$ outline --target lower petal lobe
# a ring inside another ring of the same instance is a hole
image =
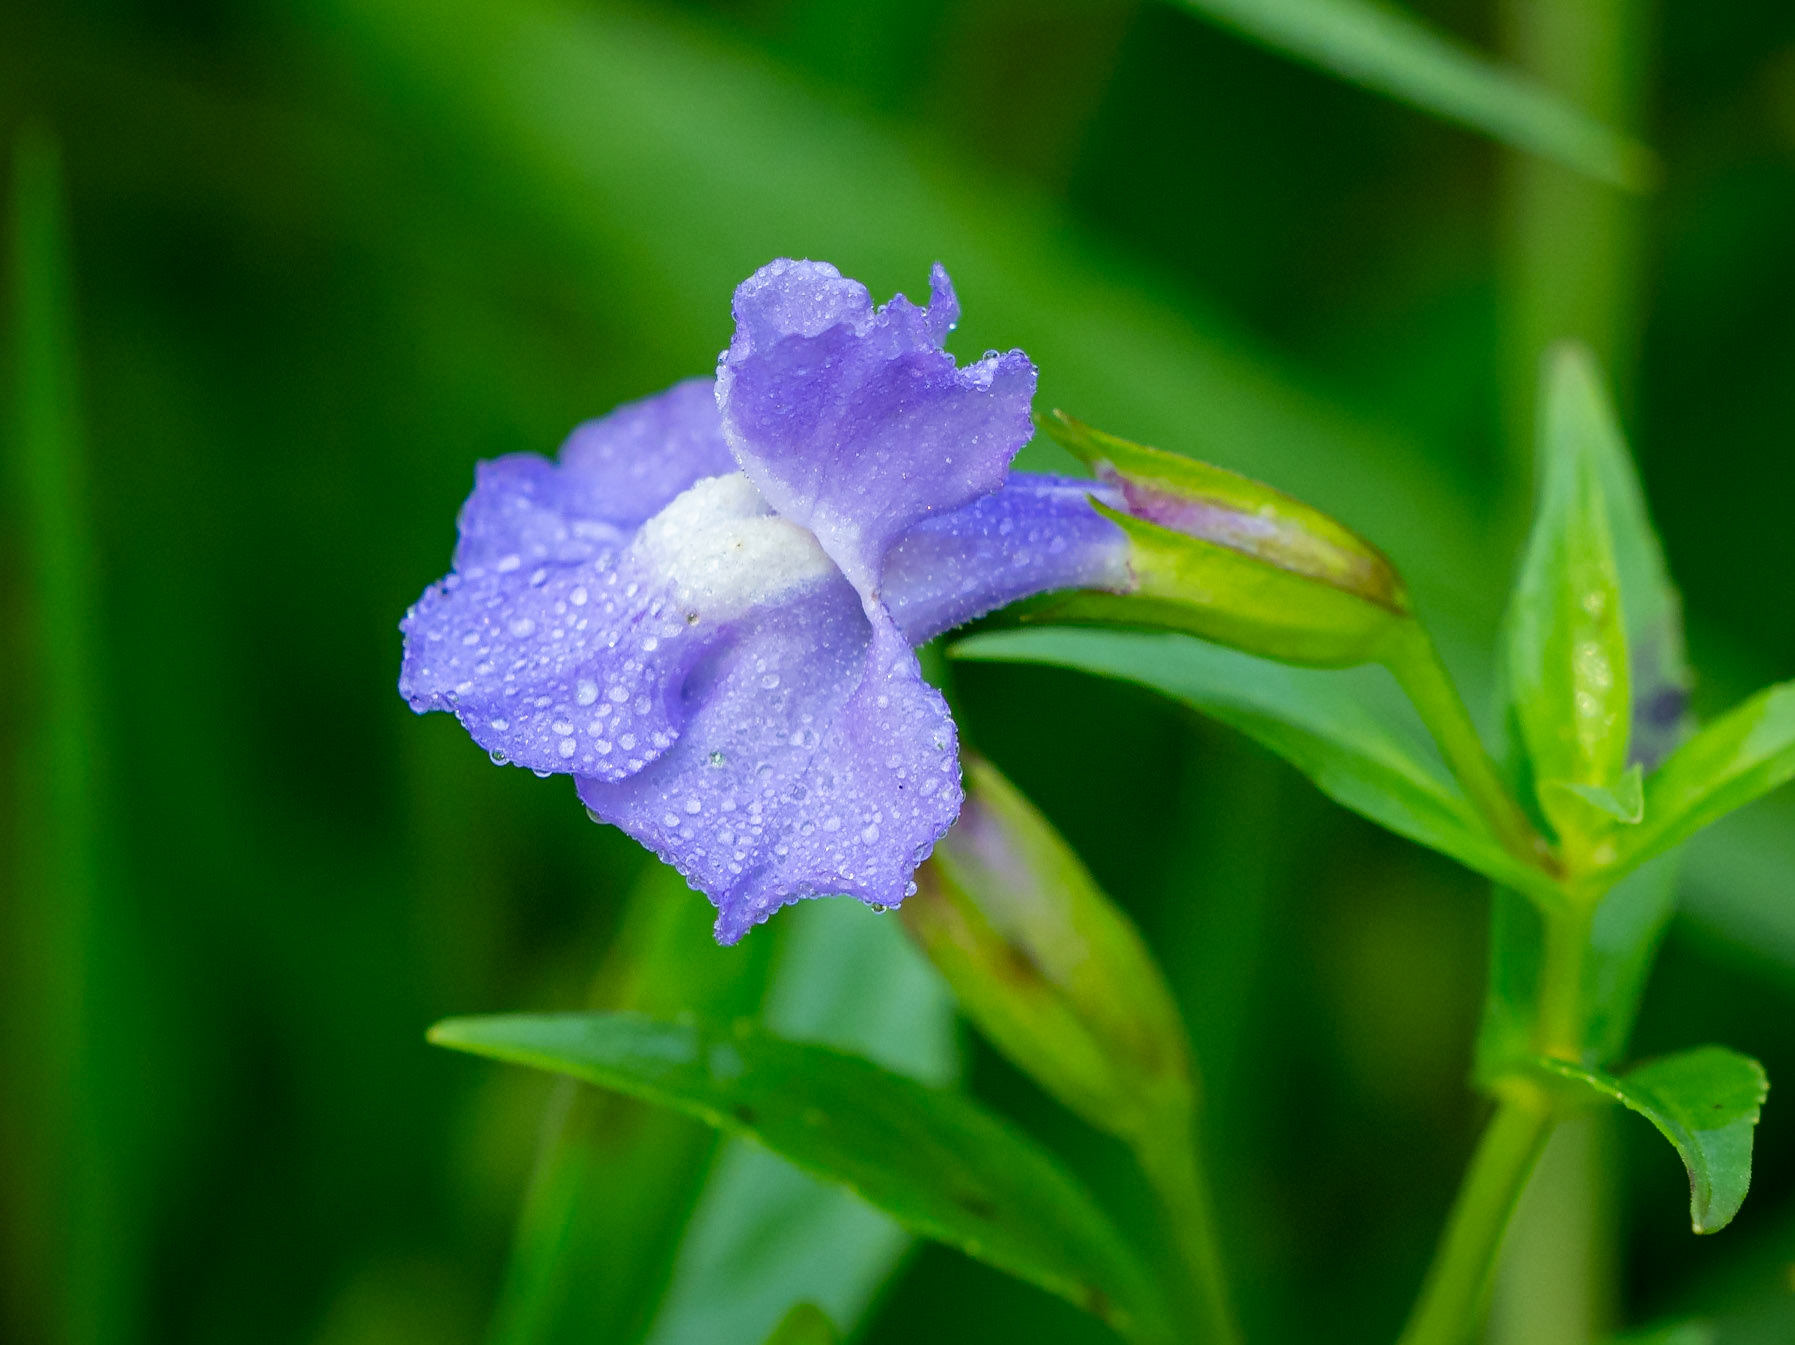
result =
[[[717,938],[729,944],[787,902],[814,895],[849,894],[875,905],[897,905],[909,893],[913,870],[956,817],[961,800],[955,729],[941,696],[922,681],[914,655],[894,627],[873,627],[852,587],[838,579],[789,603],[756,613],[692,667],[684,688],[684,730],[675,745],[642,771],[624,780],[579,779],[580,796],[598,819],[617,825],[671,863],[718,907]]]

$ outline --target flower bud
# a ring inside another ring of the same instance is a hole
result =
[[[1080,593],[1035,613],[1033,619],[1176,629],[1269,658],[1312,666],[1341,667],[1384,658],[1411,625],[1408,590],[1390,562],[1377,548],[1326,514],[1249,478],[1190,458],[1116,438],[1056,411],[1041,422],[1047,432],[1090,466],[1099,478],[1119,491],[1120,509],[1093,502],[1128,535],[1134,588],[1121,595]]]
[[[900,909],[910,933],[952,986],[967,1017],[1009,1059],[1085,1120],[1137,1146],[1160,1133],[1185,1135],[1194,1111],[1194,1084],[1187,1040],[1171,992],[1136,929],[1098,887],[1064,839],[993,766],[969,753],[966,764],[966,798],[959,819],[918,873],[918,890]]]

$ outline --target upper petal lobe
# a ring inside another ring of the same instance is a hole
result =
[[[736,336],[719,365],[717,388],[726,437],[741,467],[780,513],[809,527],[870,606],[877,605],[881,564],[890,543],[924,517],[958,507],[1001,487],[1010,460],[1029,436],[1035,369],[1020,351],[994,354],[962,370],[940,346],[958,309],[944,272],[935,268],[930,306],[921,309],[901,297],[875,310],[866,289],[822,263],[783,261],[767,266],[739,287],[735,300]]]

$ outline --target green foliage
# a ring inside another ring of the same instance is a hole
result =
[[[1632,700],[1624,601],[1587,398],[1577,396],[1582,383],[1566,381],[1561,363],[1549,379],[1542,405],[1538,460],[1542,485],[1534,525],[1508,614],[1505,667],[1511,704],[1540,806],[1566,846],[1588,847],[1630,811],[1619,794],[1628,761]]]
[[[1174,634],[1043,630],[980,634],[952,646],[956,659],[1050,663],[1131,681],[1159,691],[1250,736],[1297,767],[1330,798],[1399,834],[1440,851],[1493,878],[1553,899],[1539,872],[1517,861],[1489,832],[1381,668],[1334,672],[1286,667]]]
[[[1728,1225],[1739,1210],[1750,1183],[1753,1135],[1769,1088],[1765,1073],[1757,1061],[1725,1048],[1710,1045],[1639,1065],[1618,1078],[1547,1057],[1535,1062],[1551,1075],[1581,1083],[1647,1118],[1676,1149],[1687,1170],[1691,1192],[1691,1218],[1695,1233],[1711,1233]]]
[[[1179,0],[1186,8],[1267,46],[1289,54],[1346,79],[1476,129],[1515,146],[1554,158],[1591,176],[1638,191],[1656,180],[1656,161],[1650,151],[1587,116],[1526,74],[1488,59],[1428,27],[1395,6],[1372,0]]]
[[[725,1140],[705,1180],[648,1337],[648,1345],[753,1345],[793,1300],[812,1300],[838,1322],[860,1322],[913,1242],[898,1224],[839,1186],[812,1176],[745,1139]],[[769,1032],[868,1058],[891,1071],[937,1086],[950,1085],[959,1074],[952,1005],[945,989],[895,925],[851,899],[803,903],[765,933],[780,943],[762,1015]],[[711,947],[710,955],[734,960],[742,951]],[[661,1111],[670,1124],[689,1126],[685,1119]]]
[[[697,1204],[716,1142],[714,1134],[671,1114],[621,1095],[578,1088],[569,1081],[559,1087],[516,1230],[511,1260],[487,1339],[494,1345],[639,1339],[655,1315],[672,1272],[673,1259]],[[667,1013],[686,1009],[729,1018],[758,1008],[768,972],[768,947],[734,957],[716,946],[677,875],[657,865],[645,875],[630,898],[623,925],[594,983],[593,1007]]]
[[[1671,848],[1717,820],[1795,778],[1795,682],[1767,688],[1708,725],[1676,751],[1646,782],[1643,825],[1618,839],[1617,867],[1627,869]]]
[[[1166,1328],[1151,1283],[1111,1224],[1056,1162],[1016,1132],[964,1098],[924,1087],[855,1057],[770,1037],[742,1019],[733,1028],[671,1022],[627,1013],[446,1020],[430,1032],[436,1043],[561,1073],[685,1112],[727,1132],[746,1135],[819,1176],[844,1184],[921,1235],[940,1240],[1074,1302],[1136,1340],[1163,1340]]]

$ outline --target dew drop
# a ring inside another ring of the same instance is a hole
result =
[[[509,757],[506,751],[501,748],[496,747],[489,750],[488,754],[491,761],[496,765],[505,765],[509,763]]]
[[[581,706],[589,706],[597,700],[598,694],[598,688],[596,682],[591,679],[582,678],[578,680],[576,687],[576,703]]]

